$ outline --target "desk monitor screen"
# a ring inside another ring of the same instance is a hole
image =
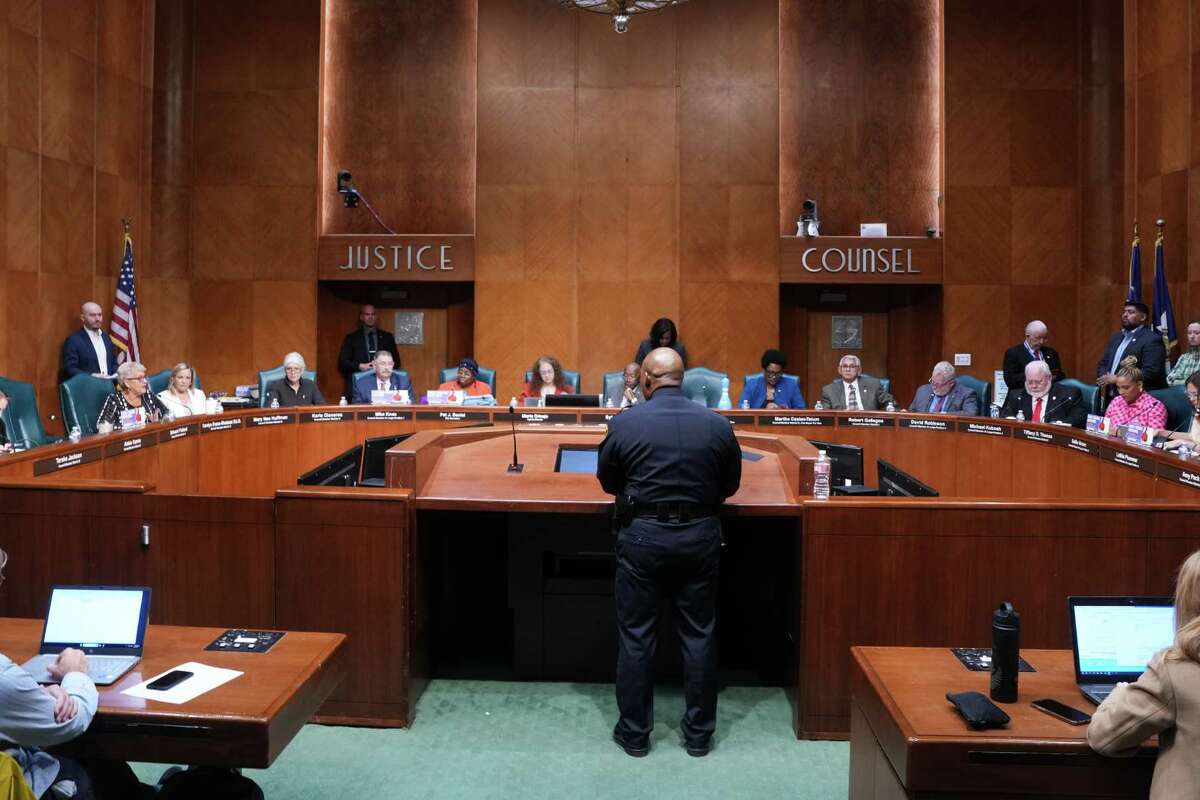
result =
[[[562,394],[560,395],[548,395],[544,398],[546,406],[597,407],[600,407],[602,403],[602,396],[597,394]]]
[[[937,497],[939,492],[880,458],[877,463],[877,474],[879,493],[885,496],[918,497]]]
[[[590,445],[560,445],[557,453],[554,472],[573,473],[595,475],[597,471],[598,461],[598,446]]]
[[[384,486],[385,478],[385,454],[392,447],[408,438],[412,434],[399,434],[365,439],[363,447],[362,470],[359,485]]]
[[[297,483],[306,486],[355,486],[360,470],[363,449],[363,445],[357,445],[299,477]]]
[[[831,486],[842,486],[848,483],[852,485],[862,485],[864,481],[863,460],[863,452],[862,447],[851,445],[828,443],[809,439],[810,444],[819,450],[824,450],[831,461]]]
[[[1077,680],[1081,683],[1106,679],[1131,681],[1140,676],[1155,653],[1174,643],[1175,629],[1173,601],[1171,597],[1069,597],[1069,603]]]

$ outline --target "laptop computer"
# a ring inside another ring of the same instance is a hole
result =
[[[1173,644],[1175,633],[1173,599],[1169,597],[1074,597],[1068,597],[1076,682],[1085,697],[1098,705],[1112,692],[1117,683],[1136,681],[1154,654]]]
[[[141,660],[147,624],[151,589],[145,587],[53,586],[51,593],[39,654],[21,666],[40,683],[57,683],[47,670],[62,650],[69,647],[82,650],[88,657],[89,675],[97,685],[111,685]]]

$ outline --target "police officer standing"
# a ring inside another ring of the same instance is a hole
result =
[[[620,718],[614,730],[614,740],[632,757],[647,755],[653,722],[653,661],[660,596],[671,597],[682,646],[686,710],[680,726],[688,754],[699,757],[708,754],[715,726],[717,698],[715,612],[721,533],[718,511],[723,500],[737,492],[741,475],[741,452],[728,420],[684,398],[681,389],[684,367],[680,356],[669,347],[651,350],[642,364],[642,387],[647,402],[628,408],[613,418],[599,452],[597,475],[605,491],[617,497],[617,564],[615,586],[618,638],[616,689]]]

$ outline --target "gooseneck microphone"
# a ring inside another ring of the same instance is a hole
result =
[[[509,404],[510,421],[512,426],[513,452],[512,461],[507,468],[507,473],[523,473],[523,464],[518,462],[517,441],[515,426],[515,408],[513,404]]]

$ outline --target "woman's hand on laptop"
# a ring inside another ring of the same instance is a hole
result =
[[[78,712],[77,701],[58,685],[48,685],[42,688],[55,700],[54,717],[55,722],[61,724],[74,718]]]
[[[66,648],[59,655],[56,661],[47,668],[50,675],[60,682],[66,674],[72,672],[81,672],[86,674],[88,669],[87,659],[83,651],[73,648]]]

